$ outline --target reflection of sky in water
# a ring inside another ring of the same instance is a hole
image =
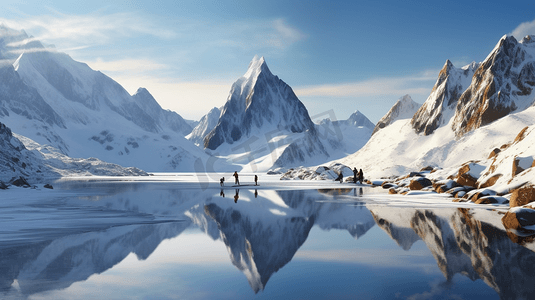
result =
[[[308,238],[290,262],[271,277],[264,290],[255,295],[243,274],[230,262],[227,250],[223,242],[213,240],[197,229],[189,229],[175,238],[163,241],[146,261],[140,260],[132,253],[121,262],[103,273],[90,276],[86,281],[75,283],[63,290],[46,292],[34,295],[32,299],[245,299],[253,298],[264,299],[392,299],[496,299],[498,294],[480,280],[473,282],[461,275],[456,275],[448,284],[423,241],[416,242],[409,251],[402,250],[379,227],[374,227],[357,240],[343,230],[322,230],[315,226],[311,231]]]

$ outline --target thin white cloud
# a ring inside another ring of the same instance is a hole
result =
[[[534,35],[535,33],[535,20],[527,22],[524,22],[517,26],[511,33],[516,39],[520,40],[524,37],[528,35]]]
[[[157,24],[144,16],[134,13],[116,13],[104,15],[95,13],[84,15],[69,15],[57,13],[53,15],[47,15],[31,16],[25,19],[0,19],[0,22],[11,28],[23,29],[35,36],[36,39],[50,43],[60,42],[64,45],[69,45],[76,44],[78,47],[84,44],[101,44],[111,42],[118,36],[125,37],[141,34],[153,36],[164,39],[170,39],[175,37],[176,33],[171,30]]]
[[[101,58],[97,58],[94,62],[86,62],[92,69],[97,70],[104,72],[125,72],[130,74],[135,73],[140,74],[152,71],[154,71],[171,68],[170,66],[160,63],[150,59],[126,59],[110,61],[105,61]]]
[[[393,78],[376,78],[368,80],[356,82],[299,87],[294,89],[296,93],[299,97],[304,96],[314,96],[353,97],[388,95],[397,96],[406,94],[415,95],[422,95],[429,94],[432,84],[432,82],[436,80],[438,72],[434,73],[434,77],[430,72],[426,72],[423,76],[413,77],[414,76]]]

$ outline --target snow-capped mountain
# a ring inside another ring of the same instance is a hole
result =
[[[246,73],[233,84],[227,101],[223,108],[218,124],[205,139],[204,144],[205,148],[214,150],[224,143],[231,144],[269,130],[276,130],[297,133],[313,129],[313,124],[305,107],[292,90],[287,84],[271,73],[263,57],[254,57]]]
[[[272,74],[263,58],[254,57],[246,73],[233,84],[227,101],[219,114],[215,108],[203,118],[199,124],[187,138],[201,145],[200,139],[204,138],[203,145],[210,153],[231,163],[242,165],[245,171],[261,171],[274,170],[279,171],[298,166],[315,165],[322,162],[343,157],[356,151],[366,143],[370,136],[373,123],[357,110],[348,120],[337,121],[325,120],[317,125],[313,123],[304,105],[297,97],[290,86],[276,76]]]
[[[433,133],[435,129],[446,124],[454,114],[457,106],[458,100],[461,95],[469,86],[475,70],[479,66],[475,62],[458,70],[448,59],[441,71],[429,97],[413,116],[411,122],[414,129],[417,133],[422,133],[426,135]]]
[[[458,100],[453,128],[457,136],[461,136],[470,131],[490,123],[515,111],[521,111],[534,104],[533,88],[535,85],[535,35],[527,36],[519,42],[512,36],[503,36],[496,46],[483,62],[478,67],[473,77],[470,85]]]
[[[155,120],[159,121],[161,127],[168,128],[175,132],[178,132],[184,135],[188,135],[193,129],[180,115],[173,111],[163,109],[149,92],[146,88],[139,88],[133,96],[133,98],[141,109],[151,117]]]
[[[379,131],[381,129],[393,123],[398,120],[404,119],[411,118],[418,109],[419,109],[420,105],[412,100],[411,95],[405,95],[397,100],[397,101],[393,106],[379,121],[375,126],[373,130],[372,135]]]
[[[494,49],[482,63],[473,63],[458,70],[448,61],[443,68],[432,92],[420,110],[410,119],[404,119],[391,124],[376,132],[360,151],[339,161],[344,164],[361,166],[370,176],[397,176],[429,166],[444,168],[445,172],[456,173],[461,165],[469,161],[477,161],[485,171],[481,176],[481,184],[491,178],[501,184],[500,189],[504,191],[522,183],[514,178],[521,178],[524,173],[514,174],[510,171],[514,164],[519,164],[529,173],[528,158],[535,157],[533,150],[524,143],[518,142],[519,133],[529,141],[535,118],[535,114],[533,86],[535,86],[535,49],[534,36],[529,36],[518,42],[512,37],[504,36],[498,43]],[[497,154],[500,150],[505,152],[497,156],[488,157],[491,152]]]
[[[218,121],[214,128],[205,136],[203,145],[211,153],[225,159],[230,163],[242,165],[245,170],[255,171],[260,170],[267,170],[273,167],[285,168],[297,165],[306,164],[318,160],[325,161],[329,156],[323,144],[319,139],[316,128],[303,104],[297,97],[290,86],[276,76],[271,73],[263,57],[254,57],[246,73],[233,84],[227,101],[223,107]]]
[[[334,121],[329,118],[321,120],[318,124],[318,125],[323,126],[327,124],[331,124],[334,126],[350,126],[358,128],[359,127],[364,127],[373,130],[375,126],[367,117],[358,110],[357,110],[346,120],[336,120]]]
[[[214,107],[207,114],[202,117],[197,125],[193,129],[190,134],[185,137],[197,145],[203,147],[204,143],[204,138],[214,129],[218,122],[221,114],[221,109]]]
[[[184,135],[191,131],[191,127],[176,113],[162,109],[146,89],[140,89],[133,97],[119,84],[99,71],[92,70],[88,65],[75,61],[66,54],[45,48],[41,43],[30,38],[23,32],[1,27],[0,52],[6,62],[0,69],[0,120],[17,133],[27,137],[42,145],[47,144],[59,149],[61,153],[74,157],[94,157],[125,166],[134,166],[151,171],[174,170],[194,170],[193,163],[197,158],[207,159],[207,155],[200,149],[185,139]]]

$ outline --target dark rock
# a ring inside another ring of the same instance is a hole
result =
[[[26,187],[31,187],[31,186],[24,177],[20,177],[19,178],[12,181],[11,184],[19,187],[23,187],[28,188]]]
[[[420,172],[431,171],[434,169],[432,166],[427,166],[423,168],[420,170]]]
[[[53,186],[49,184],[45,184],[44,187],[44,188],[53,189]]]
[[[8,186],[4,183],[1,181],[0,182],[0,189],[4,189],[2,190],[8,189]]]

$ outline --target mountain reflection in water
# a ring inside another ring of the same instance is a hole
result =
[[[146,260],[164,240],[176,238],[189,228],[198,228],[214,240],[221,240],[226,247],[232,264],[243,273],[255,294],[265,290],[272,275],[288,264],[307,240],[314,225],[325,231],[334,229],[347,231],[354,239],[360,239],[376,224],[403,250],[409,251],[417,241],[422,241],[430,251],[446,281],[451,282],[455,274],[459,274],[473,281],[480,279],[501,298],[529,298],[535,291],[535,276],[532,266],[535,262],[535,257],[530,239],[522,238],[523,245],[512,242],[500,221],[501,215],[495,211],[460,208],[431,209],[391,207],[367,201],[362,189],[313,190],[211,189],[204,190],[181,188],[170,188],[155,184],[114,189],[109,185],[99,186],[100,190],[113,191],[105,195],[77,197],[60,201],[51,198],[49,203],[88,211],[87,219],[91,220],[91,212],[96,209],[129,212],[128,216],[136,215],[130,225],[120,218],[115,223],[111,222],[107,228],[73,227],[69,224],[57,226],[57,232],[49,238],[20,240],[14,232],[14,239],[9,241],[9,232],[0,243],[0,296],[21,295],[25,297],[39,293],[67,288],[76,282],[83,282],[94,274],[100,274],[112,268],[133,252],[139,260]],[[36,228],[21,228],[20,231],[30,231]],[[225,197],[225,191],[232,196]]]

